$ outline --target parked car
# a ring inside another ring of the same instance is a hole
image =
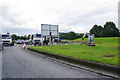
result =
[[[24,42],[22,40],[18,40],[17,43],[18,44],[22,44]]]
[[[30,41],[26,44],[28,45],[32,45],[34,43]]]
[[[24,44],[28,45],[32,43],[28,40],[24,40],[23,43],[26,43]]]

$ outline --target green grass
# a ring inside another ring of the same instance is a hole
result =
[[[95,47],[93,46],[87,46],[83,44],[73,45],[75,44],[63,45],[58,45],[50,47],[48,46],[40,47],[42,46],[36,47],[31,47],[31,48],[40,50],[53,53],[56,54],[58,54],[68,56],[70,57],[83,59],[92,61],[99,62],[107,64],[118,65],[118,38],[116,37],[111,37],[109,38],[95,38],[96,45]],[[113,57],[105,57],[105,55],[116,55]],[[82,41],[82,39],[75,39],[77,40],[73,40],[76,41]],[[85,38],[85,41],[87,41],[87,38]]]

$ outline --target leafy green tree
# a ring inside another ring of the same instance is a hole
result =
[[[119,31],[115,24],[116,23],[110,22],[106,22],[106,25],[105,23],[104,28],[102,32],[101,33],[102,36],[105,37],[118,37],[119,35]]]
[[[71,31],[71,32],[68,33],[68,39],[70,40],[77,39],[77,34]]]
[[[31,35],[28,35],[27,38],[27,40],[29,40]]]
[[[80,38],[82,38],[84,34],[80,34],[80,36],[79,34]]]
[[[18,39],[21,39],[20,35],[19,37],[18,35]]]
[[[100,37],[101,36],[100,32],[104,29],[103,28],[102,26],[94,25],[92,29],[90,30],[90,34],[95,34],[96,37]]]
[[[24,34],[24,40],[28,39],[27,38],[26,34],[25,36]]]
[[[18,40],[18,36],[15,34],[13,34],[13,36],[14,40]]]
[[[20,37],[22,38],[20,39],[25,40],[25,37],[23,36]]]
[[[35,35],[32,35],[32,41],[34,36]]]
[[[60,36],[61,39],[68,39],[68,33],[62,33]]]
[[[81,38],[79,33],[78,35],[77,33],[77,38]]]
[[[61,39],[67,39],[71,40],[79,38],[81,36],[79,36],[75,33],[71,31],[72,32],[66,33],[62,33],[60,36]]]

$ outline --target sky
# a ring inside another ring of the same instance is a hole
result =
[[[41,33],[41,24],[48,24],[59,25],[59,32],[66,32],[73,31],[77,33],[82,33],[89,32],[89,31],[95,24],[102,25],[102,26],[108,21],[113,21],[117,26],[118,28],[118,4],[119,0],[0,0],[0,33],[4,33],[9,32],[13,34],[22,35],[28,34]]]

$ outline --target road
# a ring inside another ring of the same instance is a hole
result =
[[[16,46],[9,47],[5,47],[5,48],[2,52],[2,78],[103,78],[107,77],[96,73],[84,70],[69,66],[50,59],[44,57],[34,52],[28,51],[29,50],[24,50],[22,47],[22,45],[14,45]]]
[[[2,77],[2,51],[0,51],[0,80]]]

